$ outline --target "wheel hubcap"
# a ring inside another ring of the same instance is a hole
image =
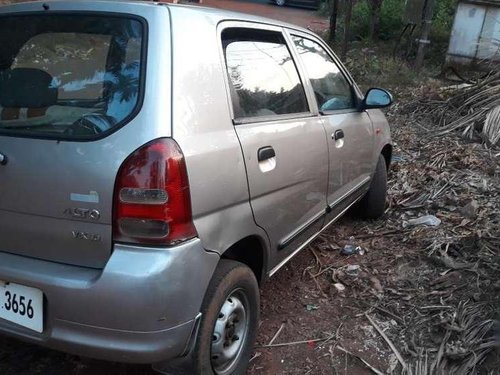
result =
[[[217,319],[212,336],[211,357],[212,367],[217,374],[226,374],[231,373],[233,369],[237,364],[246,338],[248,326],[248,316],[246,306],[246,298],[240,293],[236,291],[231,294],[226,300],[222,306]]]

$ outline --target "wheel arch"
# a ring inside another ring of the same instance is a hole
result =
[[[391,163],[393,148],[391,144],[386,144],[382,149],[380,153],[384,158],[386,163],[386,167],[388,171]]]
[[[232,245],[225,251],[221,254],[221,259],[228,259],[240,262],[248,266],[254,273],[259,285],[267,278],[268,256],[268,251],[264,239],[257,235],[250,235],[238,241]]]

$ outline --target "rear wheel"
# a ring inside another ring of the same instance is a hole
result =
[[[257,281],[252,271],[244,264],[229,260],[222,260],[219,265],[211,281],[202,306],[202,318],[198,338],[195,349],[195,357],[198,364],[197,374],[214,374],[218,375],[241,374],[245,373],[255,340],[259,314],[259,290]]]
[[[275,0],[275,3],[279,6],[284,6],[286,1],[287,0]]]
[[[238,367],[238,363],[242,356],[248,334],[249,323],[249,313],[248,315],[249,303],[248,298],[242,290],[238,289],[232,292],[225,300],[219,312],[212,335],[211,352],[211,360],[212,368],[216,374],[226,374],[233,373],[233,370]]]
[[[259,315],[260,302],[258,283],[251,269],[242,263],[230,260],[221,260],[213,276],[206,293],[201,310],[202,316],[195,344],[188,356],[170,363],[165,366],[154,366],[157,371],[167,374],[214,375],[243,375],[246,371],[255,340]]]
[[[368,219],[375,219],[381,217],[385,211],[385,205],[387,193],[387,169],[385,159],[382,154],[379,157],[375,173],[371,182],[369,190],[365,195],[353,208],[353,213],[357,216]]]

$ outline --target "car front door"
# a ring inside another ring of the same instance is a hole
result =
[[[340,63],[324,44],[312,36],[292,32],[291,36],[315,97],[318,109],[325,127],[329,152],[329,167],[328,198],[329,214],[327,219],[333,220],[342,213],[358,198],[367,190],[375,166],[373,160],[373,127],[369,115],[364,111],[357,111],[358,95],[359,91]]]
[[[240,141],[247,172],[250,199],[256,223],[267,232],[272,250],[270,262],[271,275],[322,228],[325,219],[328,170],[328,149],[322,119],[310,110],[310,104],[314,99],[304,89],[290,44],[282,28],[265,25],[233,22],[223,24],[221,35],[224,58],[228,75],[228,87],[236,132]]]

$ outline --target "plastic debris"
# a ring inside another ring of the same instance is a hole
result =
[[[391,163],[396,163],[405,161],[405,158],[401,155],[393,155],[391,159]]]
[[[412,219],[408,220],[408,225],[415,226],[421,225],[432,226],[438,226],[441,224],[441,220],[435,216],[433,215],[427,215],[414,219]]]
[[[345,270],[345,274],[352,277],[357,277],[359,274],[360,270],[360,266],[358,265],[348,265]]]
[[[355,244],[355,239],[352,235],[348,240],[347,244],[341,249],[341,254],[344,255],[353,255],[357,254],[364,255],[365,251],[361,246]]]
[[[319,306],[315,304],[307,304],[306,306],[306,310],[308,311],[312,311],[320,309],[319,308]]]

